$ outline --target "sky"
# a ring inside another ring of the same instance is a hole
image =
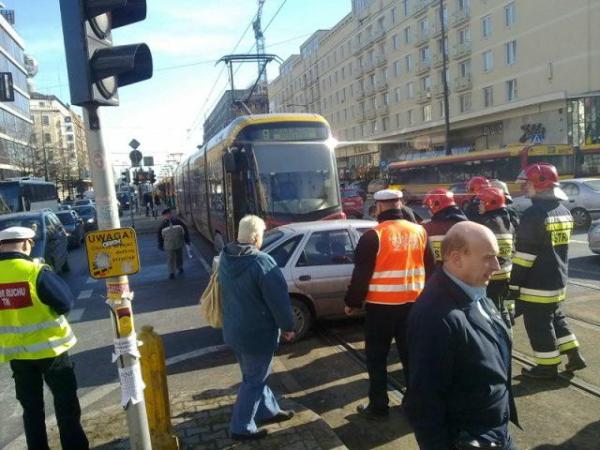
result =
[[[257,12],[257,0],[147,0],[148,12],[146,20],[113,31],[114,45],[130,44],[143,42],[149,45],[153,56],[154,74],[152,79],[119,89],[120,107],[102,107],[101,116],[104,141],[115,166],[128,165],[129,142],[134,138],[141,143],[139,150],[146,156],[154,156],[156,166],[165,163],[168,153],[189,152],[202,142],[202,124],[205,117],[228,85],[228,77],[223,65],[214,64],[221,56],[234,52],[236,44],[240,41],[235,53],[248,53],[255,41],[252,28],[239,40]],[[25,52],[37,59],[39,71],[33,80],[36,91],[48,95],[54,94],[67,104],[70,100],[59,5],[59,0],[2,0],[6,7],[16,11],[16,30],[25,42]],[[351,10],[351,0],[266,0],[262,22],[266,43],[266,52],[276,54],[285,60],[289,55],[299,52],[300,45],[317,29],[331,28]],[[245,87],[253,83],[257,75],[257,65],[248,63],[241,67],[235,78],[236,87]],[[274,79],[278,73],[277,63],[271,63],[268,69],[269,80]]]

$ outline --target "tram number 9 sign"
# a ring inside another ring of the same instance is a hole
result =
[[[121,229],[101,230],[87,233],[85,237],[85,244],[88,261],[89,272],[92,278],[99,279],[115,277],[134,274],[138,272],[140,268],[138,248],[136,234],[134,228],[119,228]]]

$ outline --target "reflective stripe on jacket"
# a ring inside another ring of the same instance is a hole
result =
[[[383,304],[401,304],[414,302],[424,287],[425,281],[425,271],[424,256],[427,244],[427,234],[422,226],[403,220],[384,221],[374,228],[379,239],[379,250],[376,260],[373,274],[369,284],[369,288],[365,302]]]
[[[0,362],[7,362],[14,359],[29,360],[48,358],[58,356],[69,349],[76,343],[76,339],[65,317],[56,313],[39,299],[37,291],[37,279],[44,266],[38,263],[24,259],[7,259],[0,262]]]

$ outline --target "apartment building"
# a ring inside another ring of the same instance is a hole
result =
[[[446,146],[444,101],[448,99],[450,132],[447,146],[455,153],[519,143],[568,143],[583,145],[600,142],[600,52],[594,44],[600,41],[600,2],[581,0],[352,0],[352,11],[330,30],[319,30],[301,46],[300,54],[291,56],[281,67],[279,77],[268,86],[272,111],[309,111],[323,114],[331,124],[335,137],[343,143],[336,151],[341,173],[353,178],[385,167],[390,161],[426,157],[444,153]],[[444,76],[448,89],[444,90]]]

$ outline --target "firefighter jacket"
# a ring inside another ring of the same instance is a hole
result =
[[[524,212],[516,236],[516,249],[513,259],[513,268],[510,280],[511,298],[534,303],[554,303],[564,300],[568,275],[568,247],[573,227],[573,219],[567,208],[560,204],[559,200],[552,198],[533,198],[531,207]]]
[[[27,257],[0,258],[0,363],[17,359],[22,360],[34,360],[55,357],[70,349],[76,343],[76,339],[65,317],[57,312],[40,299],[40,275],[49,268]]]
[[[466,216],[461,209],[456,206],[450,206],[439,211],[432,216],[429,222],[423,224],[428,236],[429,243],[433,250],[436,263],[440,265],[442,261],[441,246],[442,241],[449,229],[456,223],[468,220]]]
[[[479,222],[491,230],[496,237],[499,248],[498,260],[501,268],[493,274],[491,278],[492,281],[509,281],[512,268],[512,258],[514,247],[514,236],[516,231],[512,221],[511,216],[507,208],[501,208],[496,210],[490,211],[480,216]]]
[[[381,213],[378,218],[380,225],[364,233],[359,240],[355,254],[355,265],[352,276],[345,298],[346,305],[353,307],[362,307],[363,302],[390,304],[401,304],[414,301],[420,292],[426,276],[433,271],[435,264],[432,251],[428,244],[425,231],[422,226],[403,220],[403,212],[397,208]]]

